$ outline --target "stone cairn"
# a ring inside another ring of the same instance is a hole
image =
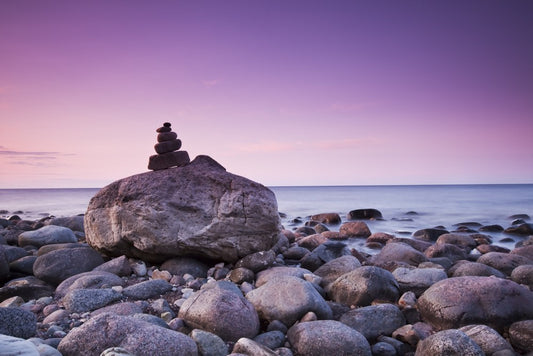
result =
[[[165,122],[163,126],[157,129],[158,134],[157,139],[158,143],[153,147],[158,154],[150,156],[149,160],[148,169],[153,170],[161,170],[176,166],[184,166],[191,162],[187,151],[179,151],[182,144],[181,140],[177,138],[177,134],[171,130],[171,123]]]

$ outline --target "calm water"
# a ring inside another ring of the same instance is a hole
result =
[[[507,227],[511,225],[510,214],[527,214],[533,217],[533,183],[524,185],[450,185],[416,186],[336,186],[314,187],[270,187],[277,196],[279,211],[288,215],[283,220],[285,227],[289,229],[297,227],[290,222],[297,217],[305,218],[309,215],[326,212],[337,212],[344,218],[350,210],[365,208],[375,208],[382,212],[384,220],[367,222],[372,232],[404,233],[407,235],[419,229],[441,225],[453,230],[453,225],[462,222],[474,221],[483,224],[497,224]],[[0,210],[9,210],[8,215],[15,211],[22,211],[21,217],[29,219],[37,219],[47,215],[68,216],[84,213],[90,199],[100,189],[0,189]],[[496,242],[509,236],[491,233]],[[410,211],[415,211],[417,215],[405,215]],[[337,230],[339,226],[331,226],[330,229]],[[511,242],[501,244],[511,246]],[[514,241],[519,238],[513,236]]]

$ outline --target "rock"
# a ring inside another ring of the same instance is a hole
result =
[[[330,319],[332,316],[332,311],[328,305],[312,284],[299,278],[291,276],[281,276],[271,280],[246,294],[246,298],[250,301],[259,315],[260,319],[268,321],[278,320],[289,326],[304,316],[308,311],[314,311],[320,319]]]
[[[367,243],[378,243],[382,245],[384,245],[390,240],[394,238],[394,235],[389,234],[382,232],[375,232],[370,235],[367,239]]]
[[[37,319],[34,313],[16,307],[2,307],[0,310],[0,334],[27,339],[35,335],[37,327]]]
[[[128,276],[132,274],[132,269],[130,264],[126,256],[122,255],[122,256],[112,259],[109,261],[94,268],[93,271],[100,271],[112,273],[118,276]]]
[[[0,300],[4,300],[11,297],[15,296],[19,296],[26,300],[38,299],[38,298],[50,296],[54,294],[54,287],[47,283],[32,276],[31,276],[21,278],[12,280],[6,283],[0,290]]]
[[[351,220],[355,220],[359,219],[364,220],[377,220],[382,219],[382,214],[379,210],[370,208],[368,209],[358,209],[350,211],[347,215],[347,219]]]
[[[436,242],[438,244],[451,244],[456,246],[464,250],[468,253],[473,249],[476,248],[477,244],[475,240],[469,235],[450,233],[446,234],[443,234],[439,236]]]
[[[196,259],[185,257],[176,257],[166,261],[161,265],[161,269],[169,272],[174,275],[181,276],[185,274],[189,274],[196,278],[206,278],[209,267],[204,263]]]
[[[318,214],[311,216],[311,220],[316,222],[333,225],[342,223],[341,222],[341,218],[339,214],[337,213],[320,213],[322,214]]]
[[[528,286],[530,290],[533,290],[533,265],[522,265],[517,267],[513,270],[511,274],[511,278],[514,282]]]
[[[491,225],[486,225],[479,228],[479,231],[488,232],[500,232],[504,231],[504,228],[502,226],[495,224]]]
[[[89,356],[96,355],[111,347],[120,347],[136,355],[156,355],[191,356],[198,355],[196,343],[189,337],[184,334],[168,329],[131,317],[121,316],[115,314],[105,313],[92,318],[79,327],[72,329],[61,341],[58,347],[63,356]]]
[[[369,343],[362,334],[340,322],[332,320],[319,320],[317,321],[299,323],[289,329],[287,337],[296,355],[316,356],[331,355],[338,355],[346,356],[350,355],[365,356],[372,356]]]
[[[259,319],[256,311],[253,306],[247,299],[243,297],[237,286],[230,282],[221,282],[208,283],[212,285],[195,293],[184,302],[179,311],[178,317],[183,319],[191,328],[197,328],[214,333],[226,341],[236,341],[242,337],[252,338],[258,334],[259,330]]]
[[[414,356],[438,355],[455,356],[485,356],[481,348],[470,338],[463,331],[453,329],[438,332],[419,342]]]
[[[62,302],[66,309],[72,312],[78,313],[82,313],[98,309],[122,298],[122,294],[117,292],[109,288],[107,289],[77,289],[69,291],[62,300]]]
[[[312,250],[329,240],[322,234],[314,234],[306,236],[305,236],[297,240],[298,245],[304,248],[308,249],[312,251]]]
[[[0,243],[0,283],[9,279],[10,268],[9,263],[5,255],[3,246]]]
[[[339,321],[347,325],[361,333],[367,340],[374,341],[381,335],[390,336],[397,329],[406,323],[404,316],[398,307],[392,304],[380,304],[350,310],[341,317]]]
[[[3,249],[4,255],[8,263],[10,263],[21,258],[29,255],[28,251],[20,247],[14,246],[4,245],[0,247]]]
[[[313,250],[313,251],[304,257],[301,261],[301,267],[314,271],[315,270],[324,264],[337,258],[342,256],[351,255],[351,252],[344,243],[336,241],[327,241]]]
[[[453,262],[460,260],[465,260],[467,257],[465,250],[455,245],[444,243],[436,243],[428,248],[424,253],[429,259],[437,257],[445,257],[449,259]]]
[[[14,261],[9,264],[9,269],[14,272],[17,272],[22,273],[28,275],[32,275],[33,273],[33,266],[37,258],[36,256],[25,256]]]
[[[271,280],[273,280],[281,276],[293,276],[298,278],[303,279],[305,274],[313,274],[308,270],[303,268],[295,267],[287,267],[281,266],[279,267],[273,267],[262,271],[257,274],[256,279],[256,287],[259,287]]]
[[[376,344],[372,345],[371,351],[373,356],[396,356],[397,352],[393,345],[389,344],[385,342],[377,342]]]
[[[291,246],[290,248],[283,252],[283,256],[285,260],[291,260],[298,261],[303,258],[306,254],[310,252],[310,250],[306,248],[299,246]]]
[[[356,269],[356,268],[361,267],[361,263],[354,257],[350,255],[346,255],[337,258],[326,263],[313,272],[322,278],[321,285],[327,293],[329,291],[331,283],[332,283],[339,277],[344,274]]]
[[[362,237],[366,238],[370,236],[371,232],[368,226],[365,222],[361,221],[355,221],[353,222],[347,222],[341,225],[339,229],[339,232],[342,237]]]
[[[196,342],[198,349],[199,355],[220,356],[224,356],[228,355],[228,349],[225,343],[221,338],[214,334],[209,332],[198,329],[193,329],[189,336]]]
[[[378,266],[383,265],[391,261],[400,262],[406,263],[413,266],[418,266],[420,263],[428,261],[428,259],[423,253],[408,245],[403,243],[388,242],[382,249],[382,250],[371,259],[373,264]]]
[[[123,302],[106,306],[93,311],[91,314],[91,317],[101,314],[106,313],[110,313],[118,315],[127,316],[134,316],[132,315],[143,313],[148,306],[146,302]]]
[[[485,325],[469,325],[458,329],[463,332],[475,342],[482,350],[486,355],[491,355],[498,351],[507,350],[513,352],[512,348],[508,341],[503,338],[497,331]]]
[[[131,316],[133,317],[133,318],[141,320],[163,328],[170,328],[168,324],[161,318],[157,316],[149,314],[142,313],[138,313]]]
[[[65,217],[58,217],[51,219],[48,223],[48,225],[53,225],[62,226],[70,229],[74,231],[77,231],[84,232],[84,219],[83,215],[75,215],[77,216]]]
[[[246,268],[256,273],[269,267],[273,265],[276,257],[276,254],[271,250],[267,251],[262,251],[251,254],[243,258],[236,262],[235,267],[237,268],[241,267]]]
[[[485,264],[498,270],[509,276],[515,268],[521,265],[532,265],[533,261],[525,257],[519,255],[507,253],[495,252],[490,252],[485,254],[484,254],[477,259],[477,262]]]
[[[37,348],[31,341],[25,340],[21,338],[5,335],[0,334],[0,346],[1,354],[7,356],[23,355],[26,356],[39,356],[41,355]]]
[[[522,235],[526,236],[529,235],[533,235],[533,224],[524,223],[517,226],[512,226],[504,230],[505,233],[511,234]]]
[[[82,243],[75,242],[77,243],[61,243],[57,244],[45,245],[39,248],[37,254],[38,257],[47,254],[47,253],[61,249],[72,248],[82,248],[82,247],[86,248],[90,247],[86,244]]]
[[[161,155],[162,154],[171,153],[171,152],[179,150],[181,147],[182,143],[180,139],[175,139],[175,140],[160,142],[155,145],[154,148],[157,153]],[[169,168],[171,167],[166,167]]]
[[[375,301],[396,302],[399,296],[399,287],[394,277],[390,272],[375,266],[364,266],[358,268],[339,277],[331,285],[329,294],[334,301],[350,306],[366,306]]]
[[[53,323],[57,325],[63,323],[68,322],[70,316],[70,312],[68,310],[62,309],[58,309],[51,313],[43,319],[42,323],[45,324],[51,324]]]
[[[515,349],[525,353],[533,351],[533,319],[512,323],[509,329],[509,338],[511,343]]]
[[[134,354],[130,353],[126,350],[124,348],[118,347],[112,347],[103,351],[100,355],[101,356],[135,356]]]
[[[410,291],[414,292],[417,297],[421,295],[426,290],[435,283],[448,277],[444,270],[436,268],[408,268],[400,267],[395,269],[392,273],[398,283],[401,294]]]
[[[258,335],[252,340],[268,348],[273,350],[283,346],[285,339],[285,333],[278,330],[272,330]]]
[[[413,235],[414,238],[426,241],[435,242],[436,242],[439,237],[439,236],[449,233],[447,230],[434,228],[427,228],[425,229],[421,229],[416,231]]]
[[[533,317],[533,292],[509,280],[492,277],[470,277],[458,277],[450,278],[437,282],[423,293],[418,300],[417,305],[423,319],[438,329],[449,329],[474,324],[485,324],[499,331],[513,322]]]
[[[450,277],[473,276],[490,276],[492,275],[499,278],[506,278],[505,274],[494,268],[482,263],[467,261],[463,260],[456,263],[449,269],[449,273]]]
[[[93,270],[88,272],[77,274],[68,278],[59,284],[55,291],[55,296],[60,298],[66,295],[70,291],[78,289],[97,289],[105,287],[109,288],[113,286],[123,286],[124,282],[121,278],[114,274],[107,272]]]
[[[52,225],[48,225],[40,228],[40,229],[32,231],[26,231],[20,234],[18,238],[18,245],[22,247],[25,246],[30,245],[38,247],[45,245],[61,243],[73,243],[78,241],[74,233],[71,229],[65,227]]]
[[[53,251],[38,257],[34,264],[33,272],[36,277],[51,284],[57,285],[69,277],[80,273],[89,271],[96,267],[104,262],[100,254],[89,248],[84,247],[80,248],[65,248]]]
[[[224,168],[207,156],[198,156],[194,161],[184,167],[144,173],[119,180],[103,188],[92,198],[85,216],[86,239],[93,248],[112,256],[124,254],[151,262],[162,262],[173,257],[188,256],[233,262],[254,252],[269,250],[278,240],[281,229],[275,196],[271,190],[248,179],[226,172]],[[122,229],[114,228],[118,224]]]
[[[238,340],[234,345],[232,353],[248,355],[261,356],[276,356],[277,354],[273,351],[265,346],[258,343],[248,338],[243,337]]]
[[[124,296],[139,300],[140,299],[146,299],[160,296],[160,295],[164,294],[172,289],[172,285],[168,282],[164,280],[160,279],[154,279],[138,283],[125,288],[124,288],[122,293]]]
[[[157,140],[158,142],[173,141],[177,139],[177,135],[176,132],[162,132],[157,135]]]
[[[175,152],[171,152],[155,155],[150,156],[149,161],[148,169],[156,171],[165,169],[173,167],[181,167],[185,166],[191,162],[187,151],[177,151]]]
[[[533,245],[526,245],[528,246],[517,247],[510,252],[511,254],[516,255],[522,256],[527,258],[533,261]]]

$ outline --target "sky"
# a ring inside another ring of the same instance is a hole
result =
[[[0,5],[0,188],[100,187],[122,178],[147,171],[149,156],[155,154],[156,128],[169,121],[192,159],[198,155],[209,155],[231,172],[267,185],[352,185],[533,183],[533,2],[529,0],[492,0],[402,1],[390,0],[312,1],[253,1],[21,0],[1,0]]]

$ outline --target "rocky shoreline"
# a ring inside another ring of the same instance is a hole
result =
[[[520,240],[513,251],[491,244],[490,232],[472,223],[462,225],[450,232],[441,227],[421,229],[408,238],[377,232],[371,232],[364,220],[382,218],[376,209],[360,209],[343,218],[334,213],[319,214],[303,219],[290,230],[285,230],[274,247],[266,251],[252,253],[233,262],[184,257],[170,258],[159,264],[124,256],[110,257],[96,251],[85,242],[84,216],[60,218],[47,217],[37,221],[22,220],[15,215],[0,221],[0,350],[5,354],[20,352],[29,355],[283,355],[514,355],[531,353],[533,340],[533,249],[532,225],[527,223],[528,216],[519,216],[523,221],[513,228]],[[346,246],[360,240],[376,252],[373,256]]]

